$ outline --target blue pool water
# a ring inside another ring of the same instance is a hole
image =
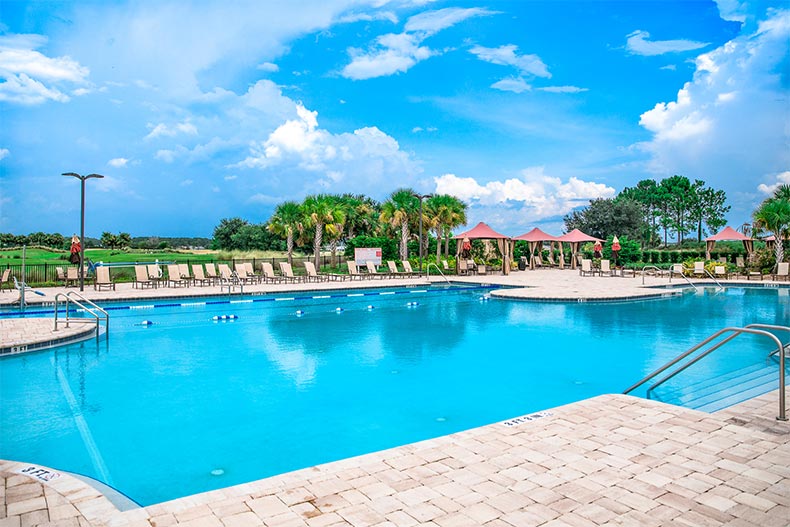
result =
[[[488,290],[431,288],[394,291],[325,293],[249,298],[244,302],[188,300],[166,308],[167,300],[111,309],[110,340],[93,340],[54,350],[0,358],[0,457],[35,463],[87,475],[115,486],[141,504],[149,504],[471,428],[602,394],[619,392],[678,353],[725,326],[753,323],[786,324],[790,318],[790,288],[741,288],[674,295],[666,299],[612,303],[545,303],[487,298]],[[701,378],[765,362],[766,343],[746,336],[699,364],[688,376]],[[224,315],[236,315],[237,319],[213,320]]]

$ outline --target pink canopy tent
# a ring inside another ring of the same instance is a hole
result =
[[[540,245],[545,241],[551,242],[552,249],[557,237],[548,234],[536,227],[529,232],[513,238],[514,241],[519,240],[527,241],[529,243],[530,255],[529,265],[530,269],[534,269],[536,265],[536,261],[539,262],[541,257],[540,254]],[[552,264],[554,263],[553,259],[552,250],[549,250],[549,259]],[[536,255],[536,249],[538,250]]]
[[[470,240],[477,239],[483,239],[496,240],[498,248],[503,257],[502,270],[504,275],[508,275],[510,271],[510,261],[512,257],[513,247],[513,243],[508,236],[499,233],[490,228],[486,223],[481,222],[470,230],[455,236],[452,238],[461,240],[466,239]],[[457,244],[457,256],[456,261],[458,262],[461,251],[462,243]]]
[[[742,241],[747,254],[747,258],[751,258],[754,248],[754,244],[753,239],[727,226],[718,233],[707,238],[706,239],[706,259],[711,260],[711,252],[717,241]]]
[[[577,229],[570,231],[570,232],[556,238],[557,241],[569,243],[571,250],[571,269],[576,269],[577,265],[576,261],[580,243],[587,242],[593,242],[598,241],[603,242],[604,240],[588,235]]]

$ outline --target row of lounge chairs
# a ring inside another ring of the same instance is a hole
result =
[[[135,277],[133,288],[156,288],[161,286],[174,287],[188,287],[192,285],[202,285],[316,282],[335,280],[377,278],[410,277],[420,276],[412,268],[408,261],[401,262],[404,270],[400,271],[394,261],[388,261],[388,271],[379,271],[373,262],[366,262],[365,272],[361,272],[353,261],[347,261],[348,274],[319,273],[312,262],[304,262],[305,275],[296,275],[290,263],[279,262],[280,274],[275,273],[273,266],[270,262],[261,262],[260,272],[256,273],[251,263],[247,262],[235,263],[233,271],[228,264],[217,264],[211,263],[190,265],[184,264],[168,264],[166,277],[158,264],[135,265]],[[100,288],[109,283],[109,268],[98,267],[95,287]],[[99,268],[107,271],[107,278],[98,274]]]

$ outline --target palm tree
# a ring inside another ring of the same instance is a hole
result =
[[[288,201],[278,205],[268,223],[267,229],[271,232],[280,236],[285,236],[287,247],[287,255],[289,264],[293,265],[292,257],[294,245],[294,235],[301,227],[302,217],[302,213],[299,203]]]
[[[441,254],[441,241],[443,236],[448,229],[448,225],[452,223],[453,211],[458,200],[452,196],[446,195],[434,195],[427,200],[425,208],[428,225],[435,231],[437,243],[436,252],[436,260],[438,264]]]
[[[336,225],[344,223],[345,215],[334,196],[323,194],[315,195],[307,196],[301,206],[303,220],[305,227],[314,229],[314,237],[313,241],[314,255],[314,261],[316,269],[320,269],[320,253],[325,229],[333,235],[337,229]]]
[[[377,226],[378,206],[375,200],[363,195],[345,194],[339,197],[346,213],[346,223],[347,238],[352,238],[359,235],[367,235],[375,230]]]
[[[440,234],[444,236],[444,251],[445,257],[449,256],[449,241],[452,234],[452,230],[467,223],[467,214],[468,205],[460,199],[450,195],[438,195],[437,198],[440,225],[433,224],[433,226],[437,233],[437,261],[439,257],[439,247],[441,238]]]
[[[400,256],[402,260],[408,259],[409,219],[414,216],[418,206],[418,200],[415,196],[413,190],[406,188],[395,190],[382,205],[382,210],[380,216],[380,221],[389,225],[396,229],[400,227]]]
[[[779,197],[773,197],[764,201],[757,210],[753,213],[754,225],[757,230],[764,230],[772,232],[776,238],[775,245],[775,255],[777,263],[782,262],[784,255],[784,249],[783,244],[784,240],[790,237],[790,199]],[[776,191],[775,195],[781,195],[782,188],[781,187]]]

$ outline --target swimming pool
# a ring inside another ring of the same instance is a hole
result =
[[[110,340],[89,341],[55,350],[0,359],[0,457],[32,462],[85,474],[114,486],[144,505],[484,425],[604,393],[619,392],[650,371],[722,327],[752,323],[786,324],[790,317],[790,288],[737,288],[676,295],[658,301],[550,303],[488,299],[488,288],[433,288],[250,297],[233,303],[218,299],[150,302],[111,308]],[[766,345],[747,336],[703,362],[688,375],[701,378],[764,361]]]

